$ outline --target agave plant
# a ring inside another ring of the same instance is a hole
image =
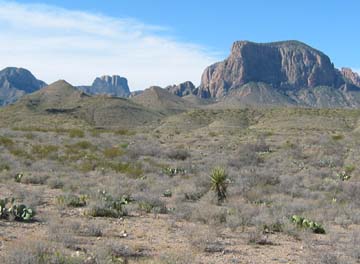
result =
[[[223,202],[226,198],[227,194],[228,178],[228,176],[224,168],[217,167],[213,169],[210,178],[211,176],[211,189],[216,192],[218,200],[219,203]]]

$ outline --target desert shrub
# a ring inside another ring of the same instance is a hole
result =
[[[26,184],[29,184],[42,185],[46,184],[49,177],[48,175],[37,175],[27,174],[22,177],[21,178],[19,182]]]
[[[58,196],[56,198],[56,203],[61,206],[72,207],[82,207],[86,206],[88,198],[86,198],[88,197],[83,195],[79,196],[72,194],[68,194],[64,195]]]
[[[167,212],[166,204],[161,200],[157,197],[156,197],[148,195],[146,196],[141,196],[136,198],[136,199],[138,203],[138,209],[143,212],[148,213],[153,213],[166,214]]]
[[[81,228],[81,230],[82,230],[80,234],[86,236],[97,237],[101,237],[103,234],[102,227],[100,225],[96,224],[89,224],[84,227]]]
[[[228,214],[228,211],[224,208],[217,206],[205,201],[200,201],[202,202],[197,203],[194,211],[192,212],[191,219],[196,222],[201,222],[205,224],[220,225],[222,225],[226,223]]]
[[[138,259],[143,257],[147,257],[146,251],[142,248],[136,248],[129,246],[127,246],[115,241],[111,241],[111,242],[101,247],[97,248],[95,255],[94,263],[101,264],[118,264],[129,263],[130,259],[138,260]]]
[[[190,157],[190,153],[187,150],[183,149],[173,149],[167,152],[167,157],[171,159],[178,160],[185,160]]]
[[[337,135],[332,135],[332,137],[331,138],[336,141],[341,140],[345,137],[341,134],[335,134]]]
[[[264,233],[261,229],[255,229],[257,230],[253,230],[247,233],[248,238],[248,242],[249,244],[266,245],[273,245],[274,243],[268,239],[270,238],[265,234]]]
[[[113,169],[115,172],[119,173],[123,173],[127,175],[132,178],[139,178],[143,173],[142,167],[140,163],[124,163],[120,162],[118,163],[112,163],[108,164],[112,170]]]
[[[79,129],[73,129],[69,130],[69,136],[72,138],[83,138],[85,135],[84,131]]]
[[[52,217],[48,219],[47,218],[48,226],[47,224],[48,230],[48,236],[51,241],[58,242],[60,243],[67,248],[72,249],[76,249],[76,246],[79,242],[75,235],[76,235],[74,222],[65,221],[64,219]]]
[[[180,250],[176,250],[176,252],[170,253],[165,253],[161,255],[159,259],[154,259],[153,261],[149,261],[149,263],[147,264],[189,264],[194,263],[195,255],[190,251],[181,252]]]
[[[84,261],[80,258],[73,257],[67,256],[49,245],[42,242],[35,241],[21,243],[16,245],[16,247],[11,247],[7,253],[4,259],[4,264],[65,264],[80,264]]]
[[[160,147],[156,145],[147,143],[148,144],[138,144],[130,146],[128,152],[128,156],[132,159],[137,159],[141,156],[159,157],[162,153],[162,151]]]
[[[16,147],[11,147],[13,148],[9,149],[10,153],[15,156],[18,157],[26,159],[33,159],[33,158],[27,151],[22,148]]]
[[[3,136],[0,136],[0,145],[5,146],[3,147],[9,148],[13,146],[14,145],[14,141],[11,138]]]
[[[228,160],[228,165],[235,168],[240,169],[245,166],[257,166],[264,161],[262,157],[256,152],[254,145],[249,144],[245,144],[240,146],[238,152],[233,156],[235,157]]]
[[[110,147],[112,148],[108,148],[104,149],[103,153],[105,157],[111,159],[115,158],[124,154],[124,151],[121,149],[117,147]]]
[[[126,196],[114,197],[105,191],[104,190],[100,190],[96,199],[91,205],[90,207],[91,208],[86,211],[86,215],[87,215],[95,217],[107,217],[116,218],[124,216],[126,216],[128,213],[125,207],[126,205],[132,201],[132,199],[128,196]]]
[[[58,151],[59,147],[54,145],[34,145],[32,146],[31,155],[34,157],[41,159],[49,158],[53,158],[51,155],[56,152]]]
[[[32,133],[26,133],[24,136],[25,138],[29,140],[33,140],[35,137],[36,136]]]
[[[216,229],[205,228],[195,227],[191,227],[186,230],[186,234],[189,238],[191,245],[195,248],[201,252],[213,253],[218,252],[223,252],[225,248],[219,240],[218,237],[218,233]]]
[[[10,171],[10,165],[9,165],[5,163],[0,162],[0,172],[5,171]]]
[[[115,130],[114,133],[115,135],[128,136],[135,135],[136,133],[137,132],[126,129],[117,129],[119,130]]]
[[[64,187],[64,183],[60,178],[56,177],[55,178],[51,178],[47,180],[47,184],[50,188],[55,189],[60,189]]]

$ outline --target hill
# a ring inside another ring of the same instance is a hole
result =
[[[74,87],[65,81],[61,80],[54,83],[32,94],[23,97],[16,103],[0,110],[0,119],[3,126],[43,126],[47,127],[66,126],[86,126],[90,125],[94,126],[115,127],[132,127],[140,125],[148,124],[162,116],[161,114],[138,105],[126,99],[104,96],[90,96]]]
[[[167,114],[181,112],[197,107],[190,102],[185,100],[178,96],[171,93],[165,89],[155,86],[147,89],[142,93],[131,98],[132,101],[147,108],[163,112],[161,113]]]

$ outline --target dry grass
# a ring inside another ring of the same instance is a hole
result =
[[[70,263],[75,263],[71,256],[79,253],[82,260],[87,259],[100,263],[126,263],[229,263],[246,263],[252,258],[241,253],[258,249],[269,254],[283,254],[275,248],[280,245],[287,254],[299,254],[292,263],[305,259],[317,263],[356,263],[359,258],[355,246],[360,228],[359,149],[360,137],[354,130],[360,115],[355,111],[323,110],[274,110],[263,112],[256,110],[198,110],[170,117],[157,127],[139,127],[135,129],[89,129],[81,128],[49,130],[0,128],[0,180],[1,198],[13,196],[38,210],[37,221],[30,226],[0,222],[3,234],[10,230],[16,235],[10,241],[17,241],[23,237],[22,232],[34,228],[39,234],[39,240],[46,246],[39,251],[27,246],[20,250],[10,251],[8,241],[2,242],[7,250],[0,253],[8,263],[25,263],[22,258],[33,258],[45,253],[48,258],[58,251]],[[210,172],[216,166],[225,167],[228,174],[227,197],[220,205],[211,189]],[[294,213],[323,224],[327,234],[321,236],[297,227],[289,220]],[[181,173],[166,173],[165,168],[181,168]],[[14,176],[19,173],[25,174],[20,182],[15,182]],[[305,249],[299,253],[292,251],[292,247]],[[191,252],[186,256],[174,250]],[[130,235],[124,236],[126,229],[131,229]],[[268,263],[259,256],[258,263]],[[48,230],[48,238],[42,234]]]

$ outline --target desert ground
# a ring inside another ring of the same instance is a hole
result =
[[[90,264],[117,263],[275,263],[359,263],[360,259],[360,162],[360,110],[282,108],[260,109],[211,109],[203,108],[170,115],[148,124],[125,127],[100,127],[80,122],[67,124],[54,121],[52,126],[37,126],[36,122],[21,126],[8,120],[0,125],[0,199],[9,198],[7,205],[24,204],[36,212],[29,221],[3,216],[0,220],[0,262],[5,264],[46,263],[86,263]],[[224,177],[219,180],[213,178],[216,170]],[[296,223],[295,217],[302,218]]]

